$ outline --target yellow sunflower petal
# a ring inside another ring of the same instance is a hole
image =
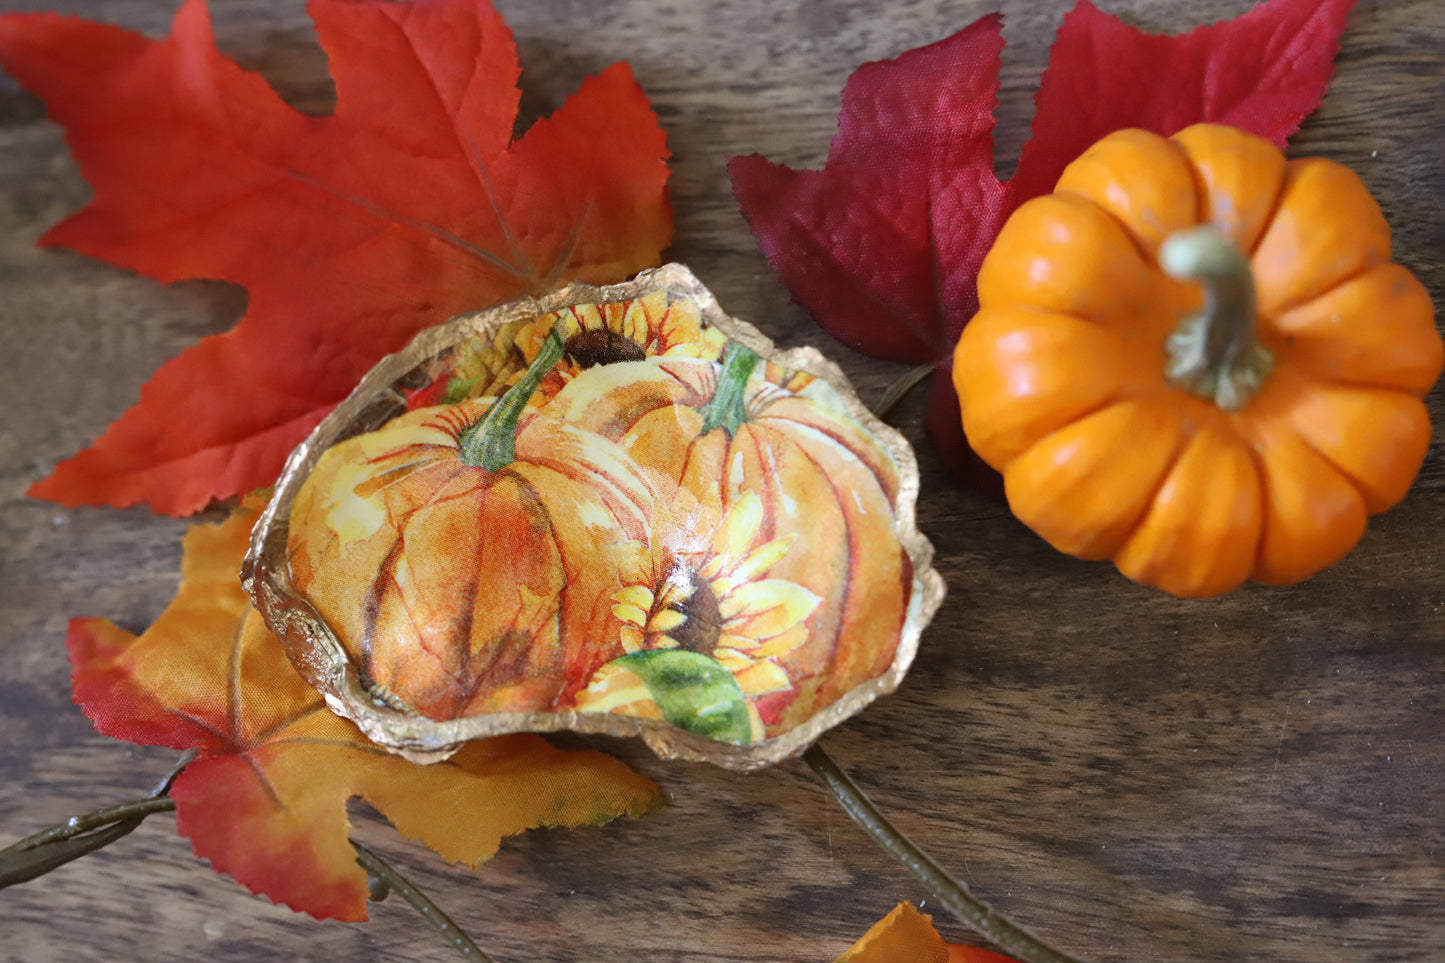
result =
[[[760,640],[772,638],[804,622],[822,602],[820,597],[802,586],[780,579],[764,579],[740,586],[726,597],[719,600],[719,610],[726,620],[725,629],[732,634]]]
[[[656,333],[653,328],[651,313],[646,302],[650,299],[656,303],[657,299],[656,295],[665,295],[665,291],[658,291],[651,295],[628,303],[625,311],[620,320],[619,331],[641,345],[647,345],[656,339]]]
[[[791,534],[781,538],[770,541],[750,552],[736,568],[729,574],[736,583],[748,582],[764,574],[785,557],[796,536]]]
[[[535,360],[543,342],[554,327],[564,341],[577,333],[582,329],[570,311],[565,310],[540,316],[516,335],[515,347],[521,351],[528,362]]]
[[[668,306],[658,325],[662,339],[670,345],[695,345],[702,347],[699,336],[701,324],[700,310],[697,302],[691,299],[682,299]]]
[[[610,328],[598,305],[590,304],[573,306],[569,312],[565,312],[564,316],[569,315],[578,330],[595,330]]]
[[[724,555],[716,555],[710,557],[700,566],[696,570],[698,576],[704,580],[709,581],[717,594],[721,595],[732,585],[731,580],[722,579],[722,587],[719,587],[719,573],[736,561]]]
[[[654,609],[680,608],[690,598],[694,590],[688,577],[683,574],[678,577],[669,577],[663,584],[660,591],[655,598]]]
[[[750,656],[734,648],[721,646],[714,649],[711,656],[731,672],[735,673],[752,665],[754,661]]]
[[[734,674],[739,685],[745,695],[753,696],[787,690],[792,687],[786,672],[774,662],[764,661],[755,663],[748,667],[740,670]]]
[[[757,639],[735,635],[723,630],[716,643],[717,648],[730,648],[749,653],[758,648],[763,642]]]
[[[737,579],[731,576],[713,578],[707,583],[715,596],[720,599],[725,597],[734,591],[744,580]]]
[[[641,627],[629,624],[623,624],[620,630],[620,641],[625,651],[629,653],[642,651],[645,645],[645,636]]]
[[[708,361],[715,361],[720,358],[727,344],[726,336],[716,328],[703,328],[696,334],[684,337],[679,342],[677,334],[666,334],[665,339],[669,346],[663,353],[669,356],[695,358]],[[697,311],[694,304],[693,311]]]
[[[659,611],[648,620],[646,624],[648,631],[665,633],[670,632],[684,624],[687,620],[687,616],[682,612],[676,609],[667,608]]]
[[[645,585],[639,584],[631,584],[616,592],[612,597],[613,601],[620,604],[634,606],[645,611],[651,608],[654,600],[652,590]]]
[[[756,659],[771,658],[785,655],[795,649],[808,639],[809,633],[807,626],[803,625],[798,625],[771,638],[749,651],[750,655]]]
[[[626,604],[618,604],[613,606],[612,611],[613,615],[623,622],[642,627],[647,625],[648,617],[647,610],[634,605]]]
[[[746,491],[738,498],[729,509],[713,539],[713,559],[723,558],[732,559],[733,563],[746,557],[758,535],[763,516],[763,506],[760,498],[753,491]]]

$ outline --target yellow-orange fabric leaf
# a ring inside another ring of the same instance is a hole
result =
[[[182,582],[176,598],[146,633],[136,636],[103,619],[72,619],[68,640],[75,700],[104,734],[142,743],[198,750],[199,755],[177,778],[170,792],[177,802],[177,826],[199,855],[255,892],[319,918],[366,919],[367,884],[349,841],[346,800],[361,796],[390,818],[403,834],[423,842],[448,859],[474,866],[495,853],[502,837],[540,826],[596,824],[623,814],[638,816],[663,802],[656,785],[602,752],[559,750],[536,735],[518,735],[468,744],[448,761],[428,767],[414,764],[371,744],[352,723],[333,714],[289,664],[280,643],[252,608],[236,577],[260,504],[253,498],[223,524],[194,526],[186,537]]]

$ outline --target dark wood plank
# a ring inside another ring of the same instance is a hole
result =
[[[1445,699],[1444,459],[1437,440],[1413,493],[1340,565],[1290,590],[1250,586],[1211,602],[1181,602],[1050,550],[995,504],[950,482],[925,446],[920,525],[934,540],[951,593],[903,690],[827,737],[826,745],[897,821],[985,897],[1078,954],[1101,960],[1427,961],[1445,948]],[[0,835],[19,836],[80,809],[142,795],[169,767],[173,754],[99,738],[70,703],[62,640],[67,616],[98,613],[140,630],[174,592],[183,524],[138,511],[66,510],[23,498],[25,486],[105,429],[162,361],[237,318],[245,298],[224,285],[192,283],[166,288],[65,252],[35,250],[34,239],[88,196],[60,136],[34,100],[0,77],[0,686]],[[799,762],[743,778],[698,765],[662,765],[635,744],[607,744],[667,787],[673,803],[665,813],[608,828],[527,834],[476,873],[448,866],[358,809],[359,834],[440,901],[499,960],[811,961],[832,958],[898,901],[923,895],[855,829]],[[897,369],[849,354],[814,328],[770,275],[729,195],[724,158],[753,151],[800,166],[823,162],[843,83],[855,65],[940,38],[995,6],[985,2],[726,2],[499,0],[522,49],[527,116],[549,112],[590,72],[629,58],[669,132],[678,236],[670,257],[690,263],[726,306],[785,343],[815,343],[841,362],[866,393],[880,391]],[[320,924],[251,896],[197,861],[162,816],[113,848],[0,896],[4,959],[451,959],[402,903],[380,904],[367,925]],[[1445,18],[1434,0],[1361,0],[1327,102],[1296,139],[1297,151],[1336,157],[1359,170],[1396,227],[1398,257],[1445,296]],[[221,48],[266,73],[293,104],[322,112],[331,94],[300,0],[216,0]],[[1066,1],[1010,2],[998,151],[1006,170],[1025,136],[1032,93]],[[1152,30],[1239,14],[1248,0],[1113,0],[1102,6]],[[174,0],[66,0],[51,7],[160,33]],[[898,416],[911,438],[922,443],[920,399]],[[940,918],[946,936],[964,940],[963,927]]]

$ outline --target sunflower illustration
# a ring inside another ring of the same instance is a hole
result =
[[[505,325],[489,339],[472,339],[447,349],[397,387],[405,394],[408,410],[434,405],[451,405],[469,398],[498,397],[518,380],[538,354],[549,333],[556,327],[564,343],[564,356],[529,401],[529,407],[541,405],[584,370],[607,364],[658,357],[677,357],[716,361],[727,341],[721,331],[703,323],[697,301],[683,297],[669,303],[666,289],[636,299],[598,304],[581,304]]]
[[[659,504],[649,542],[629,541],[617,547],[624,586],[614,594],[612,611],[622,647],[628,654],[667,649],[688,651],[709,657],[731,674],[747,703],[754,742],[764,736],[764,725],[755,701],[794,689],[782,658],[806,641],[809,618],[822,601],[818,595],[794,582],[768,577],[769,570],[786,556],[794,536],[763,541],[764,506],[756,494],[746,492],[723,511],[716,489],[696,500],[686,489],[678,489],[677,497]],[[625,659],[602,666],[578,697],[577,709],[588,712],[611,712],[653,718],[664,717],[645,680],[628,668]]]
[[[683,297],[669,303],[667,290],[658,290],[638,299],[598,304],[582,304],[540,316],[521,326],[512,337],[512,347],[524,367],[535,357],[547,335],[556,327],[564,342],[564,356],[538,392],[539,399],[549,397],[583,371],[600,365],[658,357],[686,357],[714,361],[720,356],[726,340],[720,331],[703,323],[697,301]]]

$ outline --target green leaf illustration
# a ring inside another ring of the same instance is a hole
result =
[[[666,720],[674,726],[714,740],[735,745],[748,745],[751,741],[751,723],[744,696],[734,676],[716,660],[706,655],[679,649],[660,649],[630,654],[616,659],[611,664],[626,668],[643,680]]]

